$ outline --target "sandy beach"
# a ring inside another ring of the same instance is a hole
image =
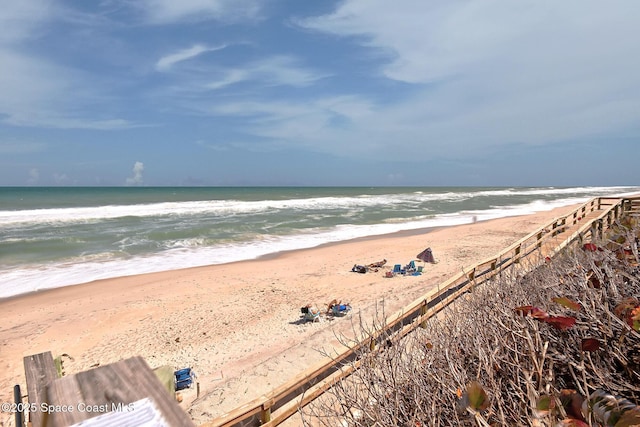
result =
[[[185,390],[182,405],[197,425],[210,420],[278,386],[307,367],[318,363],[325,357],[322,352],[337,344],[336,335],[350,332],[351,318],[371,316],[382,303],[386,313],[393,313],[465,267],[492,255],[539,227],[572,210],[574,205],[550,211],[459,226],[394,234],[327,245],[311,249],[282,253],[257,260],[112,279],[36,293],[0,301],[3,318],[0,334],[1,401],[11,402],[13,384],[20,384],[25,391],[23,356],[50,350],[54,356],[63,355],[65,371],[70,374],[138,355],[142,356],[151,367],[170,365],[176,368],[193,367],[202,392],[197,400],[195,389]],[[317,323],[301,323],[300,307],[309,303],[323,307],[334,298],[352,304],[352,316]],[[438,264],[425,264],[424,275],[388,278],[383,274],[395,264],[406,264],[427,247],[431,247]],[[362,274],[350,272],[353,264],[367,264],[387,259],[386,269]],[[10,414],[2,414],[0,426],[14,425]]]

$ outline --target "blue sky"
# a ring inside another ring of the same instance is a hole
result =
[[[546,1],[366,0],[322,1],[294,0],[23,0],[3,3],[0,27],[0,185],[501,185],[508,186],[639,185],[640,133],[640,2],[636,0],[606,2],[589,0]]]

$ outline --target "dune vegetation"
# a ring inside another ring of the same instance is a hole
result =
[[[305,423],[352,426],[517,426],[624,426],[640,425],[640,330],[640,223],[627,216],[611,228],[602,240],[571,246],[526,274],[514,267],[462,297],[416,331],[399,340],[389,335],[384,346],[377,348],[358,347],[360,367],[303,410],[301,415]]]

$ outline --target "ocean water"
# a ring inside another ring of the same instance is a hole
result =
[[[618,196],[640,192],[640,187],[510,188],[444,187],[296,188],[144,187],[46,187],[0,187],[0,298],[45,289],[83,283],[99,279],[251,259],[282,251],[314,247],[326,243],[407,230],[464,224],[470,222],[531,213],[586,201],[595,196]]]

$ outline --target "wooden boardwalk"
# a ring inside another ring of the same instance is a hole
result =
[[[135,357],[67,376],[58,377],[51,352],[24,357],[24,363],[28,394],[30,423],[34,427],[68,427],[80,422],[86,427],[127,425],[131,426],[146,425],[169,427],[196,427],[188,415],[181,409],[174,396],[170,394],[141,356]]]
[[[541,247],[541,255],[546,258],[547,257],[551,258],[568,244],[568,242],[573,240],[573,237],[577,237],[582,233],[590,231],[592,223],[602,215],[602,211],[594,211],[588,213],[576,220],[577,223],[563,226],[563,230],[554,236],[548,239]]]
[[[24,365],[29,403],[32,410],[29,411],[30,421],[33,427],[44,425],[43,416],[41,409],[41,405],[46,402],[46,387],[58,377],[53,357],[51,352],[48,351],[43,353],[27,356],[23,360]]]

